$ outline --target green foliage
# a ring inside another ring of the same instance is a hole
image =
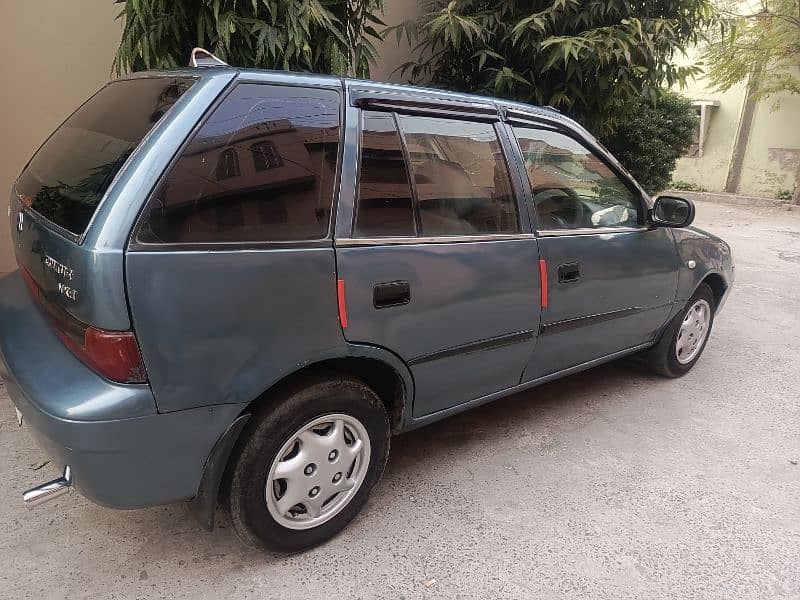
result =
[[[703,192],[708,191],[703,186],[695,183],[682,180],[673,180],[668,185],[667,189],[698,192]]]
[[[755,99],[761,99],[781,92],[800,93],[800,0],[760,0],[757,11],[748,10],[748,5],[729,1],[720,3],[723,26],[712,39],[704,53],[704,60],[708,65],[707,76],[720,90],[724,91],[750,78],[751,74],[757,74],[758,80],[754,90]]]
[[[702,38],[702,30],[715,22],[715,12],[709,0],[661,0],[654,2],[619,0],[533,0],[527,3],[516,0],[453,0],[445,5],[439,0],[423,0],[423,15],[419,22],[408,22],[391,28],[400,40],[405,34],[420,58],[399,67],[415,81],[425,81],[441,87],[505,97],[536,104],[553,106],[576,118],[597,134],[605,136],[619,125],[631,102],[656,102],[665,86],[680,84],[700,71],[697,66],[677,66],[673,57]]]
[[[114,0],[125,5],[119,16],[124,22],[123,35],[113,64],[117,73],[150,69],[161,69],[186,65],[192,48],[202,46],[232,65],[240,66],[367,76],[376,56],[374,41],[380,39],[377,28],[385,25],[375,14],[382,9],[382,0],[153,0]]]
[[[631,172],[645,189],[650,193],[655,193],[668,187],[677,159],[683,156],[692,143],[698,118],[690,100],[670,91],[660,96],[654,104],[634,100],[627,103],[621,112],[619,124],[614,132],[604,137],[602,141],[609,149]]]
[[[788,202],[793,199],[793,194],[791,190],[785,189],[781,189],[776,192],[775,197],[776,199]]]

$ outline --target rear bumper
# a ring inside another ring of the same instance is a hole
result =
[[[18,272],[0,279],[0,373],[11,400],[23,416],[23,426],[31,427],[38,441],[58,468],[70,467],[73,487],[96,503],[117,508],[130,508],[168,503],[191,498],[196,494],[206,460],[214,444],[242,409],[237,405],[223,405],[159,414],[149,386],[116,384],[105,380],[85,366],[62,345],[29,297],[20,276]]]

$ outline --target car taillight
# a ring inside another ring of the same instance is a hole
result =
[[[57,336],[62,342],[69,349],[88,366],[106,378],[121,383],[147,383],[147,377],[136,338],[132,331],[110,331],[99,329],[81,322],[65,310],[47,299],[45,295],[31,275],[25,268],[21,267],[21,272],[28,288],[37,304],[44,310]]]

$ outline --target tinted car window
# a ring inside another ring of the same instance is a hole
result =
[[[400,139],[393,114],[368,111],[362,111],[361,162],[355,229],[356,235],[377,237],[382,236],[415,236],[414,216],[411,191]]]
[[[113,82],[102,89],[67,119],[36,153],[15,184],[16,190],[22,201],[48,220],[76,235],[82,234],[114,177],[139,143],[161,117],[193,83],[194,79],[180,78],[142,78]]]
[[[201,243],[306,240],[324,238],[328,230],[339,143],[339,93],[332,90],[257,84],[240,84],[218,107],[187,146],[152,199],[137,239],[146,243]]]
[[[462,235],[496,233],[511,233],[519,231],[515,200],[512,192],[508,173],[497,135],[492,124],[448,119],[402,115],[399,120],[409,156],[412,179],[416,191],[422,235]]]
[[[513,129],[519,142],[531,187],[540,229],[562,229],[636,226],[639,222],[640,204],[636,196],[601,159],[575,139],[554,131],[519,127]]]

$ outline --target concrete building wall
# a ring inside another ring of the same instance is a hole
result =
[[[743,163],[738,193],[749,195],[774,197],[779,190],[792,190],[797,176],[800,163],[800,95],[781,94],[775,97],[760,101],[756,106]],[[741,83],[726,92],[719,92],[702,76],[679,92],[694,100],[719,100],[719,107],[709,108],[710,118],[702,157],[685,157],[679,160],[672,179],[691,182],[713,192],[724,191],[739,126],[746,97],[746,83]],[[686,61],[698,60],[698,52],[692,52]]]
[[[381,60],[372,70],[371,77],[376,80],[383,81],[402,82],[407,80],[394,70],[400,65],[409,60],[411,50],[404,37],[398,45],[396,36],[393,34],[376,46]],[[383,19],[387,25],[395,25],[410,19],[418,18],[420,12],[418,0],[386,0]]]
[[[702,154],[694,159],[686,157],[679,160],[672,180],[694,183],[710,191],[722,191],[725,186],[727,174],[736,138],[739,119],[745,97],[746,87],[743,83],[725,93],[716,93],[706,88],[705,80],[693,82],[685,89],[681,90],[682,94],[693,100],[719,100],[720,106],[709,109],[709,123]]]
[[[753,122],[753,127],[745,156],[740,193],[772,196],[780,190],[792,190],[799,174],[800,160],[800,95],[781,94],[779,106],[774,109],[772,97],[760,102],[757,107]]]
[[[0,4],[0,17],[5,25],[0,41],[0,80],[4,84],[1,96],[0,127],[3,137],[0,149],[0,274],[14,269],[6,207],[11,185],[29,158],[42,142],[78,104],[109,79],[113,58],[120,36],[120,24],[114,20],[120,8],[108,0],[27,0],[23,1],[3,0]]]

